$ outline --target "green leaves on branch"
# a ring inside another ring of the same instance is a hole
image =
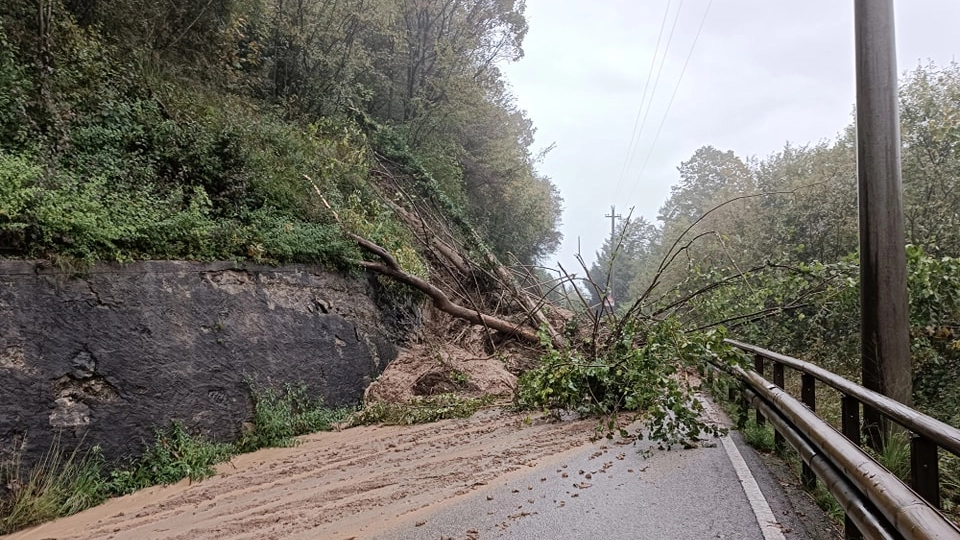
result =
[[[728,321],[739,339],[807,360],[854,380],[860,377],[859,268],[853,258],[830,264],[767,265],[741,280],[730,281],[690,300],[685,316],[694,321]],[[906,249],[910,324],[914,377],[914,401],[918,408],[947,422],[960,423],[960,392],[953,383],[960,374],[960,258],[932,256],[918,246],[908,245]],[[699,277],[717,281],[719,271],[702,272]]]
[[[642,418],[647,436],[666,445],[693,443],[703,434],[717,434],[717,428],[704,422],[700,417],[703,405],[694,395],[700,387],[697,378],[689,376],[697,371],[706,373],[708,361],[730,363],[739,361],[739,355],[722,342],[723,334],[720,330],[687,335],[674,320],[643,324],[627,320],[620,339],[591,358],[572,350],[559,351],[549,347],[539,366],[523,374],[518,381],[517,404],[521,409],[571,411],[585,415],[606,417],[597,430],[611,437],[615,432],[628,436],[618,417],[625,412],[629,419]],[[637,436],[644,437],[642,430]]]

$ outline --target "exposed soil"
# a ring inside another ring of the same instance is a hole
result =
[[[560,454],[587,442],[594,421],[526,422],[523,416],[488,410],[471,418],[410,427],[362,427],[308,436],[295,448],[266,450],[242,455],[219,467],[217,476],[190,485],[186,480],[173,486],[152,488],[110,501],[99,507],[10,536],[16,539],[258,539],[334,539],[367,538],[384,533],[478,488],[526,470],[549,456]]]
[[[537,352],[524,349],[516,344],[494,346],[484,329],[454,318],[429,307],[424,313],[425,335],[432,336],[401,350],[397,358],[390,363],[379,378],[368,387],[364,401],[408,402],[418,396],[428,396],[451,392],[466,396],[477,395],[507,396],[516,388],[516,373],[532,364]]]

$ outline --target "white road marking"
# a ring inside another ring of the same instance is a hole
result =
[[[734,468],[759,525],[765,540],[785,540],[785,537],[771,509],[752,474],[733,440],[728,436],[723,436],[721,440],[724,448]]]

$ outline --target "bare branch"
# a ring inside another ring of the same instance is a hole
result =
[[[386,250],[370,241],[356,235],[348,234],[352,239],[365,249],[375,254],[382,259],[383,263],[368,261],[356,261],[359,266],[380,273],[419,290],[431,298],[435,306],[444,312],[472,323],[485,326],[531,343],[539,343],[539,338],[535,332],[531,330],[501,319],[487,315],[476,310],[472,310],[452,302],[444,292],[424,279],[403,271],[397,262]]]

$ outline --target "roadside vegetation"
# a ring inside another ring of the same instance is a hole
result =
[[[417,288],[441,310],[484,327],[491,348],[506,334],[533,348],[540,361],[520,376],[514,403],[523,410],[572,411],[599,418],[598,436],[649,436],[667,446],[690,444],[719,430],[700,419],[700,386],[724,385],[705,365],[743,363],[743,356],[722,342],[726,335],[807,359],[855,380],[859,377],[856,168],[853,126],[833,140],[783,150],[759,159],[705,145],[679,166],[680,180],[656,217],[624,219],[591,264],[581,260],[586,286],[530,268],[558,247],[561,199],[551,181],[538,172],[533,127],[511,96],[497,63],[520,58],[527,27],[522,0],[452,2],[379,0],[335,0],[319,3],[271,0],[152,1],[7,0],[0,5],[0,256],[41,258],[78,270],[96,261],[124,262],[143,259],[242,260],[274,264],[297,262],[376,272],[391,286]],[[960,88],[960,66],[920,66],[905,77],[901,90],[906,231],[916,407],[956,426],[960,421],[960,330]],[[186,477],[200,479],[235,452],[288,443],[299,433],[328,428],[341,418],[294,387],[256,392],[254,428],[233,445],[217,445],[176,424],[165,428],[139,460],[106,474],[95,450],[80,456],[55,448],[35,472],[4,469],[13,496],[1,499],[0,531],[8,531],[94,504],[107,496]],[[354,417],[353,422],[417,423],[471,414],[486,401],[442,394],[401,406],[374,404]],[[943,456],[946,509],[960,506],[959,460]],[[537,290],[573,312],[549,320],[532,290]],[[616,313],[595,313],[608,293],[618,301]],[[628,434],[622,427],[635,418],[644,420],[644,430]],[[764,433],[749,436],[764,445]]]
[[[333,429],[351,414],[348,409],[329,409],[319,400],[309,398],[303,385],[287,385],[281,390],[260,387],[250,382],[255,413],[247,431],[234,443],[215,442],[175,421],[169,427],[156,429],[154,442],[145,445],[143,453],[126,463],[106,463],[97,446],[85,451],[66,449],[55,443],[46,453],[41,461],[28,470],[21,470],[18,459],[0,466],[0,485],[6,486],[6,496],[0,498],[0,534],[7,534],[42,522],[69,515],[100,504],[110,497],[124,495],[150,486],[172,484],[186,478],[196,482],[213,475],[215,465],[228,460],[234,455],[269,447],[285,447],[294,445],[296,436]]]

